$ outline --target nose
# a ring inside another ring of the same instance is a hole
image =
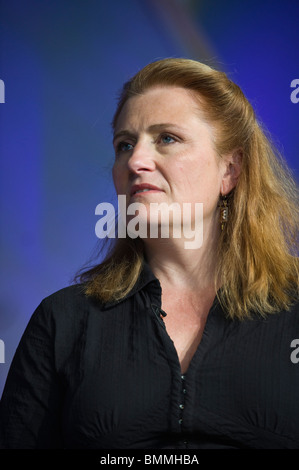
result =
[[[139,141],[135,145],[130,157],[128,160],[128,167],[129,171],[136,174],[141,173],[147,171],[154,171],[156,164],[155,166],[154,150],[149,142]]]

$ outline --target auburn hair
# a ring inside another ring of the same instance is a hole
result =
[[[124,84],[112,124],[114,129],[120,113],[124,105],[131,97],[145,93],[148,89],[158,86],[176,86],[189,90],[198,101],[204,117],[215,129],[215,149],[220,157],[238,149],[242,150],[242,170],[238,182],[229,199],[229,220],[219,238],[215,285],[220,281],[221,287],[216,293],[227,314],[233,318],[245,319],[256,313],[264,315],[289,308],[298,295],[298,223],[299,219],[298,190],[294,179],[286,164],[257,118],[253,108],[237,84],[230,80],[226,74],[197,61],[179,58],[169,58],[150,63]],[[144,258],[142,239],[118,238],[110,248],[103,262],[80,274],[80,281],[85,283],[86,293],[96,297],[103,302],[121,300],[128,294],[135,284],[141,271]]]

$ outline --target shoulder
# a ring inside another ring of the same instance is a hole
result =
[[[86,287],[84,283],[81,284],[76,284],[65,287],[51,294],[43,299],[38,307],[49,315],[49,314],[56,320],[62,320],[68,317],[75,318],[79,318],[90,312],[95,312],[99,313],[106,308],[104,304],[94,297],[86,294]]]
[[[289,339],[295,337],[299,337],[299,299],[294,299],[291,305],[288,309],[281,309],[280,311],[266,314],[267,315],[257,315],[252,318],[253,322],[249,321],[249,325],[251,322],[253,327],[259,325],[263,330],[265,335],[274,335],[282,340],[287,339],[289,342]]]
[[[56,333],[62,328],[65,332],[68,328],[71,330],[82,323],[90,314],[95,313],[98,315],[103,309],[103,305],[98,301],[92,297],[85,295],[85,284],[76,284],[61,289],[49,295],[42,300],[35,310],[29,321],[29,326],[39,326],[50,331],[55,331]]]
[[[51,294],[43,299],[40,304],[44,309],[49,310],[69,309],[74,310],[90,303],[94,303],[95,302],[92,298],[87,296],[85,292],[85,284],[75,284],[63,288]]]
[[[282,326],[285,329],[289,329],[290,333],[296,333],[298,338],[299,336],[299,299],[297,298],[296,298],[289,309],[279,312],[278,317],[280,317]]]
[[[283,320],[290,321],[291,323],[295,323],[299,325],[299,296],[295,295],[293,301],[290,306],[287,310],[284,309],[279,312],[277,316]]]
[[[21,350],[25,350],[35,351],[39,346],[41,349],[39,353],[44,356],[46,351],[55,358],[55,366],[59,370],[68,360],[78,348],[82,348],[90,331],[95,331],[95,325],[102,329],[104,328],[106,315],[102,314],[103,310],[101,303],[91,297],[86,295],[83,283],[62,288],[46,297],[41,302],[33,312],[21,339]]]

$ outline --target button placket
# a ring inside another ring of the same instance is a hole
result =
[[[183,425],[184,417],[183,415],[185,407],[185,399],[187,391],[186,388],[186,378],[184,374],[182,374],[181,377],[181,400],[179,404],[180,415],[179,422],[181,429],[182,434],[184,433],[183,429]],[[183,436],[183,443],[186,448],[188,447],[188,442],[186,438],[186,437]]]
[[[181,401],[179,404],[180,414],[179,423],[182,427],[183,421],[183,411],[185,407],[185,396],[186,392],[185,381],[185,375],[181,375],[181,383],[182,387],[181,392]]]

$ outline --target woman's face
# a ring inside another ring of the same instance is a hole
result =
[[[232,181],[230,181],[227,161],[216,154],[213,142],[213,129],[201,116],[199,104],[188,90],[178,87],[155,87],[138,96],[130,98],[125,104],[118,118],[114,136],[115,160],[113,168],[113,180],[118,195],[126,195],[128,205],[134,202],[140,202],[147,206],[151,203],[160,203],[165,202],[169,205],[173,203],[203,203],[203,212],[204,220],[215,218],[220,192],[227,194],[232,188]]]

